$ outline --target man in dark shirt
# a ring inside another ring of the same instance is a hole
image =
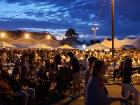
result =
[[[76,58],[72,52],[69,52],[68,55],[70,58],[70,64],[73,74],[72,78],[73,76],[73,86],[72,97],[74,97],[74,98],[80,95],[80,71],[79,62],[77,58]],[[78,94],[77,92],[78,89]]]

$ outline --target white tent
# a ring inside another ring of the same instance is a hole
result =
[[[47,45],[43,44],[36,44],[28,47],[30,48],[34,48],[45,49],[53,49],[53,48]]]
[[[136,47],[136,48],[140,48],[140,38],[135,38],[137,39],[133,39],[133,41],[132,45]]]
[[[122,40],[120,40],[116,38],[114,40],[114,48],[120,48],[123,44],[122,45]],[[112,40],[110,41],[106,39],[101,43],[101,44],[107,47],[112,48]]]
[[[66,44],[64,45],[63,45],[57,48],[58,49],[76,49]]]
[[[9,44],[5,42],[0,42],[0,48],[17,48],[11,44]]]
[[[38,43],[39,42],[31,38],[21,38],[16,40],[14,40],[16,41],[12,44],[18,47],[24,48],[28,48],[30,46]]]
[[[121,42],[122,41],[116,38],[114,40],[114,47],[116,48],[120,48],[122,46]],[[111,43],[112,43],[112,42],[111,41]],[[112,45],[111,46],[112,48]]]
[[[58,41],[52,38],[50,39],[43,38],[45,39],[40,40],[39,43],[41,43],[51,46],[55,46],[53,47],[59,46],[59,41]]]
[[[39,42],[31,38],[21,38],[14,41],[16,42],[13,43],[26,44],[35,44]]]
[[[131,39],[127,37],[122,40],[119,40],[117,39],[116,38],[114,39],[114,46],[115,48],[122,48],[122,47],[132,47],[132,48],[135,47],[135,48],[140,48],[140,38]],[[112,41],[110,41],[106,39],[101,44],[107,47],[112,48]],[[132,46],[133,46],[133,47]]]
[[[95,44],[87,47],[86,50],[105,50],[110,49],[110,48],[98,43]]]
[[[130,45],[135,47],[136,48],[140,48],[140,38],[130,39],[131,38],[126,38],[122,40],[121,43],[122,47],[124,45]]]
[[[125,45],[121,46],[121,48],[128,49],[133,48],[137,48],[135,46],[131,45]]]
[[[121,45],[133,45],[135,41],[135,39],[131,39],[127,37],[122,40],[121,41]]]
[[[110,41],[106,39],[105,38],[103,42],[101,42],[101,45],[111,48],[112,44],[111,41]]]
[[[13,40],[13,39],[6,37],[2,38],[0,38],[0,42],[5,42],[11,44],[16,40]]]

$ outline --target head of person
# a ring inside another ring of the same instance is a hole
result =
[[[71,52],[67,52],[69,53],[67,55],[71,58],[75,55]]]
[[[98,60],[98,58],[97,58],[93,56],[89,58],[88,61],[90,66],[92,66],[94,62]]]
[[[88,58],[88,54],[85,54],[85,58]]]
[[[105,75],[107,68],[107,67],[104,61],[100,60],[99,60],[95,61],[95,62],[92,69],[92,76],[101,77],[104,75]]]
[[[128,68],[132,67],[132,62],[133,62],[131,58],[126,58],[124,65],[124,68]]]

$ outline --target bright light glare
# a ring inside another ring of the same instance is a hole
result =
[[[48,40],[52,38],[50,37],[52,36],[48,35],[46,37]]]
[[[30,35],[29,34],[25,34],[25,38],[29,39],[30,37]]]
[[[86,47],[86,45],[81,46],[83,47],[84,50]]]
[[[92,30],[98,30],[100,28],[95,27],[97,28],[93,27]]]
[[[5,36],[5,34],[3,33],[1,33],[1,37],[4,38]]]

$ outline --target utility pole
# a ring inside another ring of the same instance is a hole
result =
[[[114,41],[115,35],[114,22],[114,0],[112,0],[112,4],[111,2],[112,6],[111,5],[112,9],[112,58],[114,58],[115,49],[114,46]]]

